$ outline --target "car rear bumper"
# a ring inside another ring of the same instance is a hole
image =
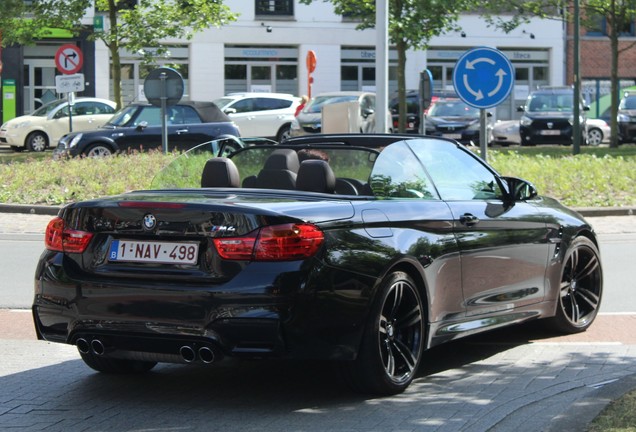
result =
[[[355,357],[363,326],[365,298],[351,311],[352,305],[333,298],[334,293],[321,293],[322,300],[315,300],[317,283],[312,283],[312,278],[290,264],[290,272],[261,274],[258,281],[250,280],[240,284],[235,283],[199,285],[131,280],[122,281],[112,280],[90,281],[89,277],[80,278],[67,272],[57,261],[63,259],[50,252],[50,259],[41,261],[36,274],[34,303],[32,309],[38,338],[49,341],[90,347],[94,341],[103,347],[103,355],[115,358],[133,358],[164,362],[188,362],[181,353],[183,347],[189,347],[195,352],[207,347],[217,359],[225,356],[257,358],[275,356],[295,358],[350,359]]]

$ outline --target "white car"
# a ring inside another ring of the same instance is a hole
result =
[[[611,131],[610,127],[606,121],[601,119],[593,119],[587,118],[587,125],[588,145],[596,146],[604,142],[609,141]]]
[[[357,102],[359,105],[359,113],[357,121],[361,133],[374,133],[376,126],[375,118],[376,104],[376,97],[375,93],[358,91],[337,91],[335,92],[323,93],[311,98],[311,99],[297,116],[292,124],[291,133],[292,137],[318,133],[322,132],[322,108],[327,105],[351,102]],[[392,116],[390,110],[387,109],[386,117],[387,132],[392,133]]]
[[[4,123],[0,128],[0,143],[9,145],[13,150],[18,151],[25,149],[35,152],[41,152],[47,148],[56,146],[60,138],[71,131],[80,131],[96,129],[104,124],[112,117],[116,110],[116,104],[110,100],[95,98],[76,98],[71,110],[71,116],[69,116],[69,107],[68,100],[62,99],[51,102],[40,107],[29,115],[19,116]]]
[[[280,142],[289,137],[290,126],[295,114],[296,109],[300,102],[300,98],[284,93],[264,93],[249,92],[245,93],[233,93],[221,98],[214,100],[214,103],[238,125],[242,137],[259,137],[275,139]]]
[[[519,125],[519,120],[507,120],[503,121],[497,121],[493,127],[491,144],[498,144],[504,146],[515,144],[520,144]],[[610,135],[610,127],[605,120],[599,119],[591,119],[587,118],[587,133],[588,137],[587,144],[593,146],[599,145],[603,142],[609,141]]]

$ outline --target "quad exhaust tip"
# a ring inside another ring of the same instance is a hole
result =
[[[200,347],[197,351],[193,346],[185,345],[180,348],[179,352],[182,358],[186,363],[190,363],[194,362],[198,360],[205,364],[209,364],[213,362],[218,359],[214,351],[211,347],[206,346]]]
[[[89,342],[86,338],[78,338],[76,342],[77,347],[79,352],[83,354],[87,354],[91,352],[96,355],[101,356],[106,352],[106,348],[104,344],[101,340],[97,339],[93,339]]]

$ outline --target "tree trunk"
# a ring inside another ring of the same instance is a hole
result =
[[[123,100],[121,88],[121,63],[119,51],[119,41],[117,15],[117,8],[114,0],[109,0],[109,15],[111,34],[111,39],[108,45],[111,58],[111,72],[114,97],[114,101],[117,105],[117,110],[123,107]]]
[[[406,128],[407,107],[406,98],[405,65],[406,65],[406,43],[402,40],[397,43],[396,47],[398,56],[397,75],[398,91],[399,109],[398,131],[405,134]]]
[[[610,79],[611,83],[610,87],[611,95],[610,136],[610,148],[618,148],[620,143],[618,137],[618,123],[617,119],[618,111],[618,106],[620,98],[619,92],[620,88],[618,69],[619,54],[619,31],[616,16],[614,14],[610,27],[611,65]]]

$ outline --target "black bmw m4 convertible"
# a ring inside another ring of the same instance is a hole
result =
[[[33,313],[39,339],[75,345],[83,361],[91,368],[104,373],[147,372],[159,362],[211,365],[230,357],[318,359],[334,361],[355,390],[375,394],[401,393],[413,380],[425,350],[455,338],[541,318],[558,332],[573,333],[586,330],[596,318],[602,295],[602,268],[594,230],[579,214],[538,193],[530,182],[500,175],[464,146],[447,139],[416,136],[351,134],[298,137],[279,144],[246,145],[233,138],[205,144],[180,155],[154,178],[151,189],[66,205],[46,228],[45,249],[36,268]]]

